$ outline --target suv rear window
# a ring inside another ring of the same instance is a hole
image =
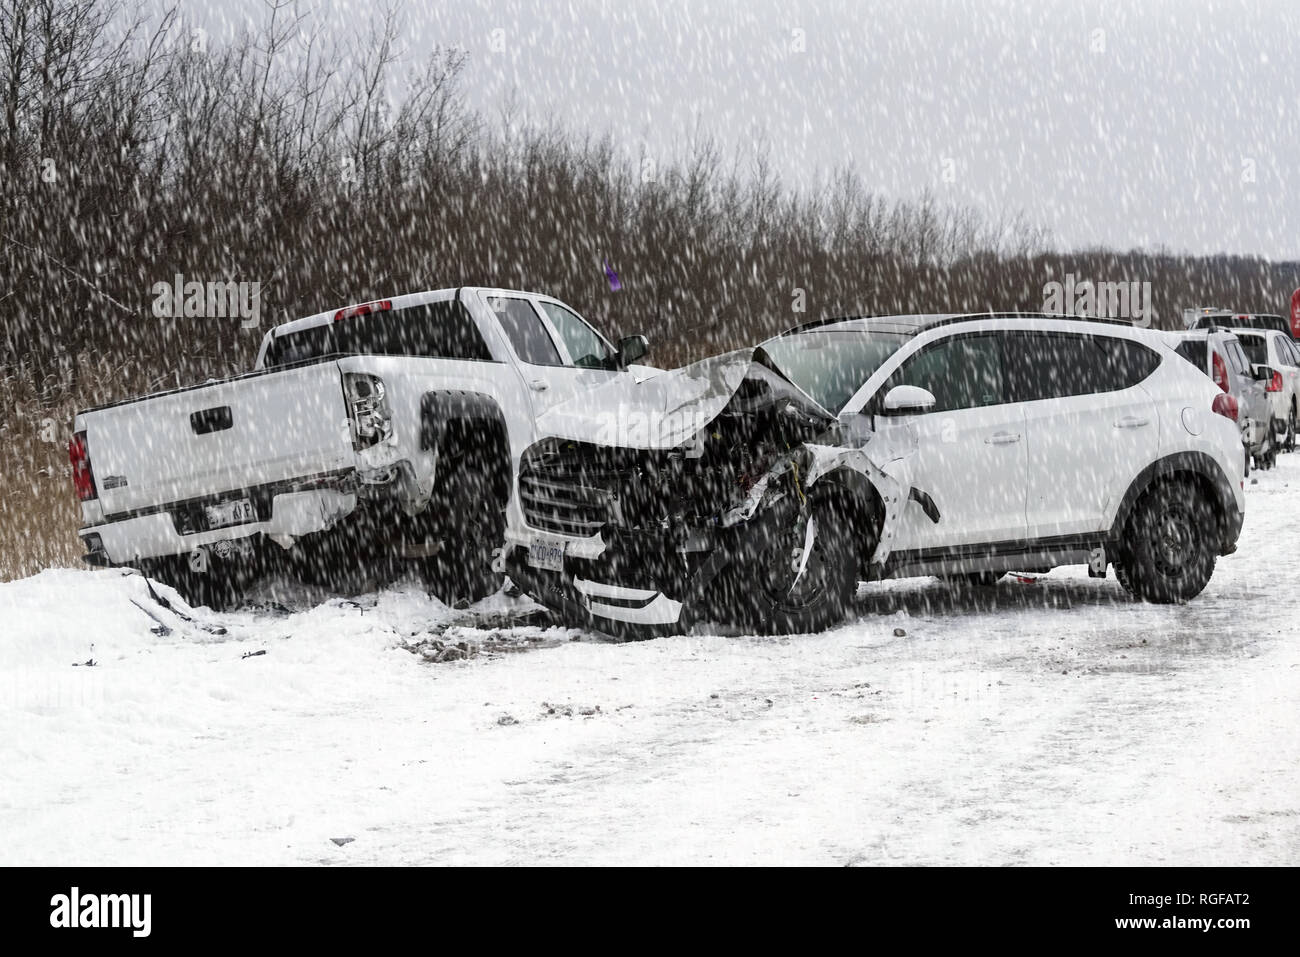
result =
[[[465,306],[457,301],[439,301],[397,310],[379,311],[336,321],[276,337],[268,348],[264,364],[270,368],[335,354],[367,355],[391,355],[491,361],[491,354]]]
[[[1123,390],[1136,385],[1150,375],[1160,363],[1160,357],[1155,351],[1138,342],[1126,338],[1059,332],[1017,332],[1006,336],[1006,371],[1010,401],[1028,401]]]

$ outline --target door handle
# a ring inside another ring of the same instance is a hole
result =
[[[997,432],[985,439],[985,444],[998,445],[1014,444],[1020,441],[1021,437],[1020,433],[1004,432]]]
[[[535,379],[530,381],[530,387],[535,391],[539,392],[546,391],[549,387],[549,383],[541,379]]]
[[[1145,417],[1135,416],[1125,416],[1115,423],[1115,428],[1120,429],[1131,429],[1144,427],[1149,424],[1149,419]]]

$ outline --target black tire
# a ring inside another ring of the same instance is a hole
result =
[[[961,590],[990,588],[994,586],[1004,577],[1005,573],[986,571],[941,576],[941,580],[949,587]]]
[[[799,522],[785,534],[773,536],[758,555],[753,567],[752,586],[764,611],[762,629],[769,634],[797,634],[818,632],[841,622],[846,616],[857,588],[857,548],[853,526],[846,521],[846,515],[828,500],[813,508],[810,520],[813,524],[811,551],[800,576],[796,574],[807,537],[805,523]]]
[[[1283,451],[1288,452],[1294,452],[1296,448],[1297,436],[1297,409],[1293,401],[1288,415],[1285,438],[1283,444]]]
[[[496,552],[503,546],[505,528],[505,512],[494,491],[490,473],[465,460],[446,465],[447,475],[430,501],[429,508],[440,526],[439,535],[442,546],[433,557],[420,560],[421,574],[430,592],[451,607],[463,607],[495,593],[503,584],[504,576],[492,570],[492,563]]]
[[[1278,452],[1278,436],[1283,427],[1279,419],[1270,419],[1267,431],[1266,445],[1261,452],[1264,470],[1268,470],[1274,468]]]
[[[353,522],[306,536],[297,541],[287,556],[287,563],[294,577],[305,584],[326,589],[336,594],[355,595],[382,587],[396,578],[400,570],[390,557],[376,552],[371,534],[363,531],[360,523]]]
[[[1218,516],[1212,502],[1196,485],[1184,481],[1172,480],[1154,485],[1140,499],[1127,526],[1123,557],[1114,563],[1118,580],[1124,588],[1136,597],[1155,603],[1170,603],[1186,601],[1201,593],[1212,576],[1217,558]]]
[[[173,588],[191,608],[206,607],[216,611],[230,610],[241,604],[248,581],[257,576],[253,574],[239,574],[214,562],[207,572],[200,573],[190,570],[187,555],[173,558],[157,559],[144,565],[139,569],[145,576]]]

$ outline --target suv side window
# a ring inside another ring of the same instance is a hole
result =
[[[1250,377],[1249,365],[1248,361],[1242,348],[1239,341],[1229,341],[1225,343],[1225,349],[1236,374],[1244,376]]]
[[[1248,362],[1252,364],[1269,364],[1267,338],[1263,335],[1244,335],[1239,337],[1239,341]]]
[[[555,303],[541,301],[540,306],[555,328],[568,351],[574,366],[581,368],[598,369],[612,368],[613,353],[607,343],[584,321],[570,310]]]
[[[1297,353],[1294,342],[1285,336],[1278,338],[1279,357],[1284,364],[1295,366],[1300,365],[1300,357]]]
[[[1014,332],[1008,337],[1006,365],[1010,400],[1021,402],[1122,390],[1134,386],[1152,373],[1160,362],[1159,355],[1139,342],[1119,337],[1062,332]],[[1192,362],[1193,351],[1180,353]]]
[[[889,378],[877,392],[877,400],[880,404],[891,389],[899,385],[912,385],[927,389],[936,397],[936,403],[931,412],[944,412],[1001,404],[1007,401],[1003,388],[1002,351],[998,338],[991,333],[971,336],[953,336],[928,345],[907,360]]]
[[[1160,355],[1144,344],[1133,340],[1111,336],[1099,336],[1094,340],[1096,345],[1108,359],[1098,391],[1118,391],[1135,386],[1151,375],[1161,363]]]
[[[541,317],[528,300],[514,297],[495,296],[487,299],[487,303],[497,317],[519,359],[529,364],[551,366],[559,366],[563,364],[557,348]]]
[[[1208,366],[1207,352],[1208,346],[1206,340],[1189,339],[1181,342],[1177,345],[1175,351],[1183,358],[1192,364],[1200,371],[1204,373]]]

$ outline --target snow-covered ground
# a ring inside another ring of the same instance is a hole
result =
[[[1062,570],[1033,584],[1008,578],[985,595],[954,596],[930,579],[864,588],[854,622],[821,635],[790,638],[692,636],[626,645],[563,629],[509,623],[529,605],[499,596],[473,614],[451,612],[411,585],[353,601],[314,603],[306,593],[233,615],[198,611],[189,622],[153,602],[142,578],[113,571],[51,570],[0,589],[0,865],[381,863],[1092,864],[1300,864],[1300,606],[1300,454],[1248,485],[1249,514],[1238,554],[1221,560],[1208,591],[1186,607],[1159,607],[1129,601],[1114,580],[1090,581],[1081,567]]]

